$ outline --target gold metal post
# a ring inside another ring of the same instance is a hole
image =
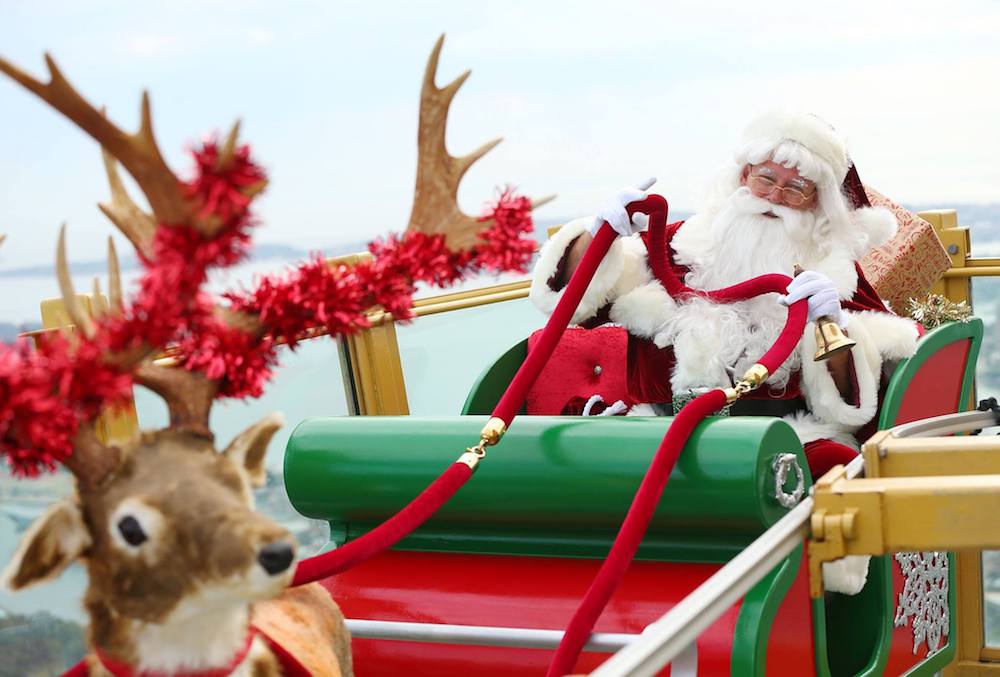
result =
[[[893,552],[934,550],[989,549],[1000,547],[1000,474],[847,479],[844,466],[836,466],[816,482],[813,497],[812,532],[808,547],[808,562],[810,577],[810,594],[815,598],[823,594],[822,564],[848,555],[876,555]]]

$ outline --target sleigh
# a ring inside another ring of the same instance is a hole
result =
[[[559,635],[605,554],[656,446],[670,422],[668,418],[529,416],[521,416],[498,447],[490,451],[489,465],[440,512],[389,552],[323,583],[350,619],[357,674],[398,674],[417,665],[428,674],[541,674]],[[673,674],[933,674],[955,658],[955,555],[940,553],[935,580],[915,579],[913,555],[892,553],[873,558],[866,587],[855,597],[833,593],[811,600],[805,544],[800,536],[783,556],[770,560],[761,542],[811,488],[801,447],[793,431],[780,418],[720,417],[705,421],[688,442],[634,564],[600,620],[577,671],[589,672],[679,603],[707,593],[701,586],[739,553],[755,556],[760,580],[734,600],[673,663]],[[473,437],[528,351],[524,340],[496,359],[476,382],[459,417],[352,417],[308,419],[295,428],[285,458],[286,487],[294,506],[304,515],[329,521],[334,545],[355,539],[402,507],[436,475],[443,450],[460,447]],[[878,426],[883,429],[962,410],[969,404],[982,322],[947,324],[924,335],[914,356],[899,363],[891,377]],[[585,336],[572,338],[574,350],[559,364],[566,374],[589,373],[612,384],[621,378],[621,351],[609,351],[616,338],[595,333],[592,347]],[[944,607],[905,606],[902,600],[916,585],[939,586],[945,597]]]

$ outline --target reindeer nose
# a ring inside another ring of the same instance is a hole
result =
[[[265,546],[259,551],[257,560],[260,564],[270,575],[274,575],[283,571],[288,568],[292,561],[294,556],[293,548],[288,542],[282,541],[278,541]]]

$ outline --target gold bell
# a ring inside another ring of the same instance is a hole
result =
[[[815,336],[817,347],[813,360],[820,361],[828,359],[840,352],[851,349],[857,342],[845,336],[838,324],[830,316],[822,316],[816,319]]]

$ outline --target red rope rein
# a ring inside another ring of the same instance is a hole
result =
[[[722,390],[714,389],[696,398],[683,407],[671,424],[659,446],[636,494],[610,551],[570,621],[548,670],[547,676],[561,676],[570,673],[596,622],[632,561],[682,449],[694,428],[707,416],[726,405],[726,397]]]
[[[571,672],[600,615],[620,583],[645,534],[658,502],[680,455],[693,429],[706,417],[723,408],[728,401],[723,389],[714,389],[695,398],[683,407],[670,425],[636,494],[608,555],[570,621],[548,670],[547,677],[559,677]],[[672,279],[679,284],[674,288],[678,294],[695,294],[721,302],[743,300],[769,292],[783,292],[792,278],[779,274],[769,274],[723,289],[707,292],[696,292],[685,287],[672,274],[659,278],[669,284]],[[790,306],[785,326],[773,345],[759,361],[771,373],[787,359],[797,344],[807,321],[807,301],[801,300]]]
[[[451,498],[472,475],[472,469],[464,463],[457,462],[451,464],[440,476],[404,508],[370,532],[346,544],[328,552],[298,562],[291,586],[293,587],[316,581],[341,572],[363,562],[395,544],[423,523]]]
[[[296,586],[319,580],[343,571],[389,548],[421,525],[457,492],[472,475],[471,468],[461,462],[455,462],[415,499],[384,523],[359,538],[333,550],[303,560],[298,563],[291,586]],[[501,419],[509,426],[562,335],[600,263],[615,239],[615,233],[607,227],[600,230],[585,254],[545,327],[538,343],[521,366],[491,415]],[[666,217],[666,202],[661,198],[663,205],[662,223]]]

